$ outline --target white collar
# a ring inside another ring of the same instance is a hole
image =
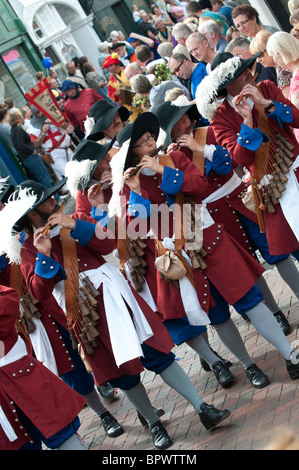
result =
[[[234,108],[233,102],[232,102],[234,98],[234,96],[232,96],[232,95],[228,93],[226,97],[227,102],[231,105],[230,106]],[[252,109],[254,105],[253,101],[250,98],[246,98],[246,100],[251,109]]]

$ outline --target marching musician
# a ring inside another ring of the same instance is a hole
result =
[[[260,203],[256,209],[262,219],[261,226],[261,231],[265,230],[271,255],[282,255],[291,253],[299,260],[299,225],[297,204],[299,192],[298,186],[299,146],[293,132],[293,127],[299,127],[299,110],[286,98],[275,84],[268,81],[260,82],[257,88],[249,83],[252,77],[251,70],[247,62],[229,53],[219,53],[211,64],[212,71],[208,81],[204,80],[197,89],[196,101],[199,112],[210,119],[218,143],[226,147],[234,162],[249,170],[253,181],[258,173],[258,169],[264,169],[263,174],[264,179],[260,177],[258,192],[261,196]],[[272,164],[277,147],[277,134],[281,134],[286,149],[283,155],[287,157],[288,167],[287,180],[284,191],[275,198],[270,200],[271,205],[267,206],[269,196],[265,188],[274,181]],[[266,156],[270,146],[268,162]],[[293,148],[290,155],[289,148]],[[259,53],[252,57],[257,58]]]

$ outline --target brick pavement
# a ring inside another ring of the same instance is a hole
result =
[[[159,376],[147,371],[142,374],[142,379],[153,405],[158,408],[163,408],[165,412],[162,421],[173,441],[170,451],[227,450],[261,450],[266,448],[269,442],[283,427],[291,427],[298,435],[299,429],[299,380],[293,382],[287,374],[284,359],[274,348],[259,335],[250,323],[246,322],[232,309],[232,317],[239,329],[248,351],[255,359],[260,368],[267,374],[271,382],[269,386],[260,390],[253,388],[247,379],[241,365],[220,342],[217,335],[213,330],[208,331],[212,349],[233,362],[231,370],[235,375],[235,382],[228,388],[221,388],[212,373],[205,372],[202,368],[196,353],[184,344],[174,349],[177,359],[202,397],[209,403],[213,403],[218,408],[228,408],[231,412],[231,416],[212,432],[208,432],[203,428],[196,412],[183,398],[165,384]],[[120,390],[114,402],[104,402],[125,429],[124,434],[115,439],[106,437],[99,419],[93,412],[86,408],[80,413],[81,425],[79,432],[88,445],[90,450],[113,451],[122,450],[140,450],[153,451],[153,446],[149,430],[141,427],[136,412]],[[298,329],[299,323],[299,302],[274,268],[266,272],[265,276],[275,298],[292,325],[292,332],[288,337],[290,342],[299,339]]]

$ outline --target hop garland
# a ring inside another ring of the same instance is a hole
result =
[[[136,108],[141,112],[146,111],[150,108],[150,104],[149,97],[147,96],[142,96],[137,93],[136,93],[133,99],[133,103]]]
[[[172,77],[172,73],[168,66],[169,65],[165,62],[166,63],[159,64],[155,67],[155,71],[154,73],[160,83],[162,83],[164,81],[171,80]]]

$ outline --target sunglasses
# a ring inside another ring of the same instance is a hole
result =
[[[171,72],[174,74],[176,74],[178,72],[184,61],[183,59],[180,64]]]

